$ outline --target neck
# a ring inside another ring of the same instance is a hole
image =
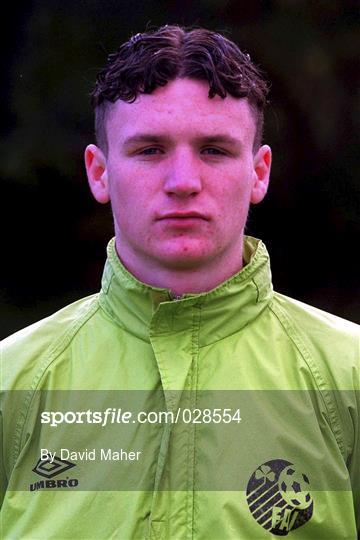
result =
[[[180,297],[188,293],[196,294],[209,291],[215,288],[221,283],[225,281],[240,271],[244,265],[242,254],[242,238],[234,256],[230,257],[227,255],[206,262],[206,264],[186,267],[169,267],[160,265],[147,259],[143,260],[132,257],[116,243],[117,254],[124,265],[131,274],[141,282],[154,287],[169,289],[173,297]]]

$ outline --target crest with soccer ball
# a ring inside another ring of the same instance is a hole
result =
[[[313,502],[310,490],[310,482],[307,474],[288,461],[280,459],[276,459],[264,463],[255,470],[248,483],[246,496],[250,512],[259,525],[272,534],[279,536],[286,536],[293,530],[307,523],[313,514]]]

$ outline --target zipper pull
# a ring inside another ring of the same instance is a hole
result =
[[[170,293],[170,297],[172,301],[177,301],[182,299],[183,295],[175,295],[172,293]]]

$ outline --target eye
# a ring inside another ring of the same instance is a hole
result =
[[[204,148],[201,153],[205,153],[207,155],[215,156],[222,155],[226,155],[226,152],[218,148],[212,147],[207,147],[209,148]]]
[[[146,148],[139,151],[139,154],[147,156],[162,154],[163,153],[161,149],[160,148],[152,147],[148,147],[150,148]]]

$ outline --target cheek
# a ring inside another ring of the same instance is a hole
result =
[[[221,243],[226,243],[227,240],[232,239],[236,241],[241,234],[245,227],[249,208],[249,196],[247,191],[242,188],[239,188],[235,190],[231,190],[231,195],[223,199],[221,206],[219,209],[217,232],[221,239]]]
[[[120,219],[128,218],[130,214],[137,216],[141,219],[141,215],[145,212],[151,198],[149,191],[150,182],[144,181],[145,176],[139,169],[132,167],[128,168],[123,166],[121,169],[114,169],[109,173],[110,191],[111,200],[113,209],[118,214]]]
[[[225,186],[219,191],[217,199],[218,203],[219,214],[221,214],[226,222],[236,222],[242,219],[244,214],[246,214],[250,203],[250,184],[245,181],[237,180]]]

